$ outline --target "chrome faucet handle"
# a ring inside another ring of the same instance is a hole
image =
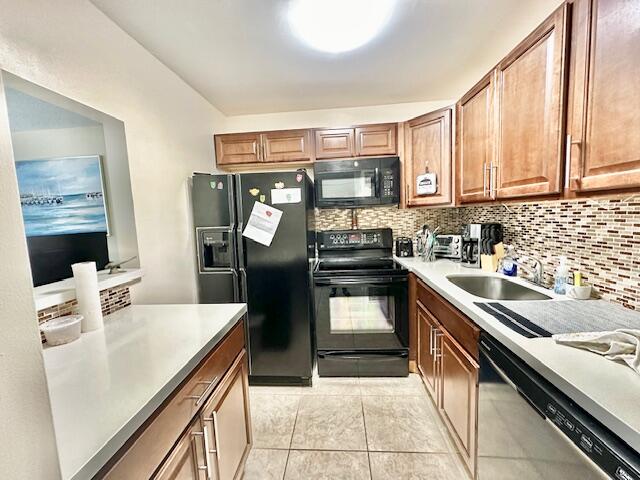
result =
[[[109,269],[109,275],[119,273],[123,271],[121,267],[122,265],[131,261],[138,258],[137,256],[134,256],[130,258],[119,262],[110,262],[105,265],[105,269]]]

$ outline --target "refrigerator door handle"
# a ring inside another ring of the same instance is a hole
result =
[[[246,267],[246,261],[244,247],[244,239],[242,235],[242,229],[243,227],[241,223],[236,230],[236,237],[235,241],[236,245],[235,251],[237,252],[237,266],[241,268]]]
[[[240,267],[239,271],[241,279],[241,287],[240,302],[245,303],[249,302],[248,301],[248,297],[247,276],[246,269]]]
[[[240,294],[241,296],[239,285],[239,281],[238,274],[236,270],[232,270],[233,282],[234,299],[234,303],[238,303],[241,301]]]

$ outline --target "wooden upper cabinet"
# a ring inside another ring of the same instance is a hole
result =
[[[397,152],[397,125],[395,124],[385,124],[361,126],[355,128],[355,147],[356,156],[381,155],[395,155]]]
[[[231,134],[215,135],[216,164],[220,166],[227,165],[237,164],[258,163],[260,158],[261,136],[259,133],[240,133],[238,134]]]
[[[406,190],[406,206],[420,206],[443,205],[452,203],[452,108],[445,108],[416,118],[406,122],[404,130],[405,138],[404,161],[404,167]],[[436,194],[417,195],[417,177],[425,173],[436,173]]]
[[[344,129],[325,129],[315,130],[315,136],[316,158],[320,159],[329,158],[342,158],[355,156],[355,130],[352,128]]]
[[[457,104],[456,153],[458,201],[462,203],[490,200],[489,183],[489,175],[495,162],[493,137],[494,111],[495,72],[491,72],[473,87]]]
[[[640,3],[630,0],[577,0],[574,5],[572,36],[572,59],[570,85],[571,107],[569,111],[570,155],[569,189],[579,192],[640,187],[640,27]]]
[[[567,35],[568,7],[565,3],[508,55],[497,67],[497,98],[499,125],[497,133],[497,149],[498,159],[497,172],[493,172],[491,189],[496,198],[508,198],[559,193],[562,187],[562,171],[564,164],[564,133],[565,77],[567,58]]]
[[[314,158],[314,150],[310,129],[302,129],[300,130],[276,131],[261,134],[263,148],[261,161],[266,162],[297,162],[312,161]]]

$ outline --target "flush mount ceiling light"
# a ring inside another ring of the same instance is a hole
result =
[[[373,39],[388,23],[397,0],[291,0],[288,12],[288,21],[295,35],[312,48],[329,53],[340,53],[356,49]]]

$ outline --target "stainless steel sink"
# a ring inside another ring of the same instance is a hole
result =
[[[495,300],[546,300],[551,299],[551,297],[537,291],[504,278],[493,276],[469,275],[451,275],[446,278],[455,285],[469,293],[475,296]]]

